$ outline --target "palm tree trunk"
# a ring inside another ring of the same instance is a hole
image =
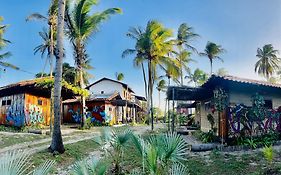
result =
[[[159,89],[158,94],[158,101],[159,99],[158,103],[159,113],[160,111],[160,101],[161,93],[160,95],[161,91]],[[156,119],[157,124],[158,122],[159,114],[157,114]]]
[[[56,60],[56,72],[54,86],[54,128],[52,136],[52,140],[51,144],[50,149],[53,152],[57,152],[62,153],[65,151],[62,138],[60,125],[61,127],[61,99],[62,79],[62,66],[64,54],[63,42],[64,30],[64,26],[65,6],[65,0],[59,0],[58,3],[58,19],[57,34],[57,38],[58,54]]]
[[[145,87],[145,94],[146,100],[148,95],[147,92],[147,83],[145,71],[143,63],[141,63],[142,70],[144,82],[144,87],[145,85],[144,89]]]
[[[50,50],[51,48],[50,53],[51,53],[50,56],[50,78],[54,77],[53,76],[53,65],[54,49],[54,31],[53,33],[54,29],[54,26],[52,25],[50,25]],[[52,129],[53,121],[53,116],[54,100],[54,88],[52,88],[51,91],[51,96],[50,117],[50,136],[52,133],[53,127]]]
[[[151,59],[149,59],[148,64],[148,69],[149,73],[148,71],[149,80],[148,95],[150,99],[149,98],[150,102],[149,110],[151,121],[151,130],[155,129],[154,128],[154,123],[153,125],[154,120],[153,113],[153,106],[152,91],[153,87],[152,74],[152,66]]]
[[[213,68],[212,59],[210,59],[210,65],[211,69],[210,76],[212,76],[213,72]]]
[[[83,128],[85,126],[86,116],[86,101],[85,96],[82,95],[81,97],[82,103],[82,112],[81,127]],[[82,66],[80,66],[79,71],[80,86],[82,89],[85,88],[84,80],[83,76],[83,72],[82,68],[83,70]]]
[[[170,102],[168,99],[168,129],[170,132]],[[168,88],[170,85],[170,79],[168,76]]]

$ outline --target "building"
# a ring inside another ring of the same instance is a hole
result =
[[[195,102],[185,107],[188,108],[195,108],[195,121],[199,124],[202,131],[207,132],[211,129],[211,125],[206,116],[211,113],[215,120],[215,127],[218,129],[217,134],[222,137],[227,137],[247,129],[258,130],[262,130],[264,131],[270,128],[275,130],[277,129],[281,129],[280,121],[279,123],[280,114],[279,112],[281,104],[281,85],[267,82],[248,79],[231,76],[220,76],[212,75],[201,87],[169,87],[167,94],[169,100],[184,101],[191,101]],[[253,97],[258,94],[264,98],[264,107],[270,111],[261,116],[262,119],[253,119],[249,113],[242,117],[242,110],[253,107]],[[226,108],[220,113],[215,109],[214,98],[214,89],[222,88],[226,95]]]
[[[51,99],[50,101],[51,92],[50,88],[44,87],[39,85],[38,82],[40,82],[49,79],[47,78],[41,78],[37,79],[23,81],[5,86],[0,88],[0,125],[8,125],[13,126],[20,127],[28,125],[49,125],[50,121],[50,111]],[[62,99],[72,98],[74,95],[72,92],[68,91],[63,88],[62,93]]]
[[[87,112],[86,116],[91,119],[92,122],[96,121],[99,122],[107,122],[112,124],[131,122],[140,120],[140,113],[145,110],[143,106],[146,101],[147,100],[143,97],[135,95],[135,92],[125,83],[107,78],[103,78],[86,87],[90,92],[90,96],[86,100]],[[82,107],[80,97],[74,99],[70,99],[63,102],[63,118],[65,123],[71,123],[75,122],[79,123],[81,120],[81,111]]]

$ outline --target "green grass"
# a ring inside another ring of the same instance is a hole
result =
[[[46,138],[48,138],[51,136],[43,135],[30,134],[26,134],[20,135],[21,134],[10,135],[0,134],[0,139],[1,137],[0,141],[1,139],[0,149],[6,147],[21,143],[35,141]]]
[[[71,144],[65,145],[65,153],[63,154],[58,155],[54,155],[46,150],[37,153],[32,156],[31,160],[33,165],[37,167],[41,164],[45,162],[47,160],[55,160],[55,166],[52,172],[55,173],[57,168],[65,168],[70,165],[74,163],[75,161],[80,160],[87,157],[90,153],[98,149],[98,146],[95,141],[91,140],[83,140],[85,141],[81,141]]]

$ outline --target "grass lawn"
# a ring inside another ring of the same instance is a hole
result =
[[[69,144],[65,145],[65,153],[60,155],[54,155],[49,152],[46,150],[37,153],[32,156],[31,159],[32,164],[37,167],[41,164],[45,162],[47,160],[55,160],[55,166],[53,169],[52,173],[57,173],[55,172],[59,169],[64,169],[75,162],[75,161],[80,160],[87,157],[90,153],[98,149],[98,145],[92,140],[86,140],[78,142],[71,144]]]

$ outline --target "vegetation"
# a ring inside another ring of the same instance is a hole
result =
[[[213,73],[213,61],[216,59],[220,59],[218,60],[223,61],[223,59],[219,56],[226,51],[224,50],[226,49],[221,48],[223,47],[212,42],[209,42],[209,40],[205,48],[204,52],[200,53],[201,56],[204,56],[208,58],[210,62],[210,67],[211,67],[210,71],[210,75],[214,74]]]
[[[106,10],[102,12],[98,12],[93,14],[89,14],[94,5],[98,5],[96,0],[79,0],[74,2],[74,7],[71,6],[69,1],[66,8],[66,19],[67,29],[66,33],[73,47],[74,51],[74,55],[75,63],[77,71],[77,75],[79,78],[79,84],[81,88],[85,88],[85,83],[83,77],[88,74],[84,71],[87,69],[86,64],[89,60],[86,48],[87,44],[89,40],[98,30],[100,24],[106,20],[112,15],[119,13],[121,13],[121,9],[117,8],[111,8]],[[81,122],[81,126],[84,127],[85,122],[86,118],[85,113],[86,115],[86,107],[85,109],[86,103],[85,98],[86,97],[82,96],[82,114],[83,114]]]
[[[260,48],[257,49],[257,53],[256,58],[257,56],[258,60],[255,65],[255,72],[258,72],[258,74],[262,75],[266,78],[269,79],[275,72],[279,70],[280,66],[280,58],[278,58],[277,53],[278,55],[278,50],[275,50],[271,43],[266,45],[264,45],[262,49]]]
[[[115,76],[116,76],[116,80],[121,81],[125,80],[124,79],[124,74],[122,73],[117,73],[116,71]]]
[[[1,67],[3,67],[5,72],[5,68],[10,68],[18,70],[20,69],[18,67],[13,65],[9,63],[4,61],[4,59],[9,57],[11,56],[11,52],[5,52],[0,54],[0,72],[2,69]],[[11,42],[3,37],[3,36],[7,28],[7,25],[2,25],[1,22],[3,21],[3,17],[0,16],[0,51],[3,50],[4,47],[9,43]]]
[[[198,68],[196,69],[195,69],[193,73],[188,73],[190,74],[184,77],[189,80],[188,83],[189,83],[193,82],[195,86],[196,88],[196,86],[204,84],[207,80],[208,79],[208,75],[203,71]]]

